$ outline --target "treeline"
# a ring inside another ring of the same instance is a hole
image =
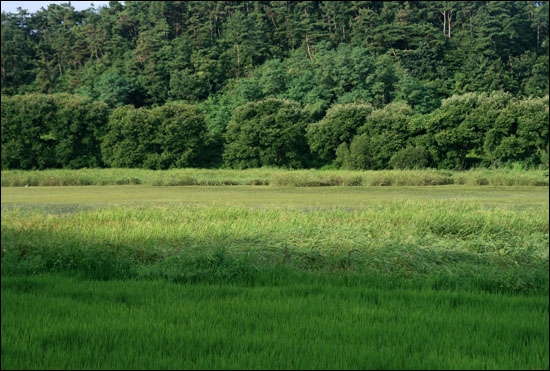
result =
[[[113,1],[106,7],[77,11],[69,4],[52,4],[35,13],[2,13],[1,87],[3,101],[37,104],[26,113],[2,106],[2,168],[27,168],[117,166],[164,168],[176,166],[241,167],[269,165],[299,167],[340,166],[350,168],[376,168],[422,166],[457,168],[519,161],[531,166],[545,163],[548,139],[543,128],[528,135],[526,127],[537,127],[549,93],[548,2],[530,1],[413,1],[399,2],[337,1],[165,1],[159,2]],[[493,103],[513,116],[499,119]],[[82,107],[82,112],[69,117],[72,103]],[[536,112],[534,121],[528,125],[525,110]],[[483,122],[473,117],[483,112]],[[181,118],[183,129],[173,124]],[[452,111],[451,104],[462,108]],[[285,126],[293,119],[295,126]]]
[[[33,94],[2,97],[2,169],[27,169],[105,167],[119,167],[161,169],[189,167],[213,167],[246,168],[268,166],[295,168],[323,167],[353,169],[408,169],[417,168],[464,169],[476,166],[497,167],[520,163],[526,167],[548,166],[549,136],[549,97],[516,99],[510,93],[498,92],[492,94],[466,93],[443,100],[441,106],[429,113],[417,113],[405,102],[393,102],[378,109],[367,103],[359,104],[353,103],[333,105],[319,121],[295,101],[271,98],[243,104],[236,109],[223,135],[209,130],[204,116],[197,106],[182,102],[171,102],[154,108],[123,106],[112,110],[103,102],[68,94]]]

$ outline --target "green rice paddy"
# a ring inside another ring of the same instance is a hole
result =
[[[2,369],[339,369],[545,369],[548,365],[548,298],[504,295],[458,291],[402,289],[378,289],[362,285],[347,285],[340,283],[290,282],[284,285],[264,285],[253,287],[224,284],[207,285],[203,284],[184,285],[161,281],[107,281],[83,280],[57,275],[2,278]]]

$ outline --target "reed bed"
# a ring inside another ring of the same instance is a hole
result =
[[[27,171],[19,170],[6,170],[1,172],[1,187],[38,186],[68,186],[140,184],[158,186],[171,186],[194,185],[206,186],[225,185],[261,185],[294,187],[341,186],[422,186],[454,184],[476,186],[480,185],[497,186],[549,186],[548,170],[476,169],[465,171],[449,171],[429,169],[425,170],[391,170],[369,171],[327,170],[290,170],[266,168],[235,170],[221,169],[183,169],[161,170],[129,169],[90,169],[68,170],[63,169]]]

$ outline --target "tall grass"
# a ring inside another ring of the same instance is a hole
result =
[[[309,209],[280,207],[258,208],[245,207],[169,204],[161,206],[103,208],[45,215],[43,210],[4,209],[2,213],[2,271],[17,273],[76,271],[92,277],[106,279],[126,277],[164,277],[177,281],[253,281],[258,272],[324,272],[328,274],[346,273],[416,278],[421,277],[440,278],[438,285],[484,287],[490,290],[535,291],[545,290],[548,286],[548,212],[543,209],[487,208],[475,201],[393,201],[358,209],[347,208]]]
[[[38,171],[5,170],[1,174],[1,183],[2,187],[33,186],[64,186],[144,184],[158,186],[199,185],[262,185],[304,187],[325,186],[416,186],[456,184],[463,185],[518,186],[537,186],[549,184],[548,170],[525,170],[501,169],[494,170],[478,169],[460,172],[456,171],[430,170],[394,170],[372,171],[322,170],[290,170],[262,168],[258,169],[237,170],[179,169],[167,170],[117,169],[46,170]]]

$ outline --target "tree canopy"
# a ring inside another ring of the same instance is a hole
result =
[[[159,168],[178,166],[290,166],[294,167],[335,165],[364,168],[408,167],[403,156],[417,156],[425,166],[455,168],[520,161],[533,166],[548,163],[548,134],[547,127],[549,83],[549,2],[534,1],[384,1],[188,1],[111,1],[108,6],[77,11],[70,3],[49,5],[36,12],[2,13],[1,87],[2,97],[2,168],[27,168],[105,166],[131,166]],[[248,126],[260,139],[273,138],[273,142],[245,152],[242,131]],[[278,106],[298,121],[290,127],[273,108]],[[287,135],[286,129],[298,136],[276,146],[277,135]],[[268,122],[273,134],[258,132],[257,122]],[[79,106],[92,107],[91,113],[81,112]],[[122,143],[133,146],[125,155]],[[131,135],[121,134],[123,126]]]
[[[68,3],[51,5],[31,14],[23,10],[16,13],[2,13],[2,94],[9,95],[33,92],[44,93],[86,91],[107,101],[140,106],[165,103],[170,100],[202,101],[212,95],[222,93],[231,80],[256,78],[261,84],[260,95],[281,95],[301,103],[311,103],[318,99],[326,100],[326,108],[337,100],[348,102],[359,100],[381,105],[406,96],[400,89],[404,80],[411,91],[435,90],[433,99],[448,97],[455,93],[505,90],[516,96],[545,96],[548,92],[548,2],[532,1],[461,2],[433,1],[378,2],[362,1],[333,2],[327,1],[166,1],[162,2],[112,1],[109,6],[78,11]],[[310,80],[311,85],[305,84],[304,75]],[[112,88],[112,94],[106,94],[106,87]],[[407,102],[414,108],[420,102]]]

